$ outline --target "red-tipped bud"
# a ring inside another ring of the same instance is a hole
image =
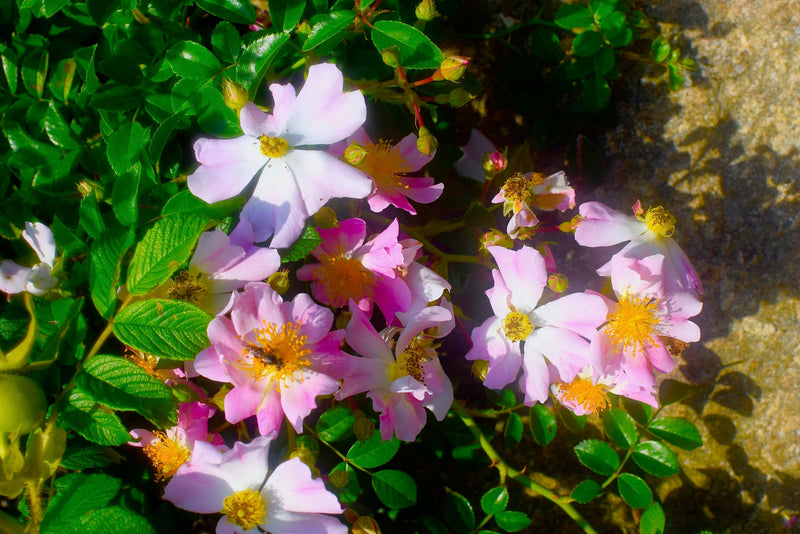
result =
[[[354,166],[358,166],[361,165],[368,154],[368,151],[362,146],[356,143],[352,143],[345,149],[344,156],[345,160],[350,164]]]
[[[470,58],[459,56],[451,56],[444,59],[440,65],[439,72],[444,79],[451,81],[458,81],[463,75],[469,63]]]
[[[438,146],[438,141],[430,132],[426,127],[421,127],[419,130],[419,136],[417,140],[417,147],[420,153],[428,156],[435,152]]]
[[[568,280],[565,275],[560,273],[556,273],[549,276],[547,280],[547,284],[549,288],[553,291],[558,294],[563,293],[567,290],[568,286]]]
[[[484,153],[483,164],[484,170],[487,176],[492,178],[507,168],[507,159],[504,152],[496,151],[488,153]]]
[[[488,255],[488,247],[493,246],[501,246],[507,248],[512,248],[513,244],[513,240],[506,234],[496,229],[494,229],[482,235],[479,241],[480,241],[480,250]]]

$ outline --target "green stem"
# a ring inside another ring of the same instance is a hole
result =
[[[39,526],[43,518],[43,512],[41,496],[41,480],[27,482],[26,485],[28,491],[29,503],[29,507],[31,519],[26,529],[26,533],[31,534],[38,534],[39,530]]]
[[[455,401],[453,408],[478,441],[493,466],[498,469],[502,480],[507,476],[549,500],[558,506],[588,534],[598,534],[593,528],[567,500],[560,497],[550,490],[539,484],[521,472],[508,465],[500,456],[463,406]]]
[[[347,464],[360,470],[365,473],[371,477],[374,476],[372,472],[357,465],[351,462],[348,458],[332,445],[328,442],[322,438],[308,425],[304,425],[305,430],[315,438],[324,444],[334,452],[341,460]]]

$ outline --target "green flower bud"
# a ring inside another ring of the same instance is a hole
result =
[[[419,136],[416,144],[419,152],[427,156],[431,155],[438,148],[438,141],[430,132],[426,127],[421,127],[419,130]]]
[[[458,81],[463,75],[470,60],[470,58],[459,56],[451,56],[444,59],[440,64],[439,71],[443,78],[450,81]]]
[[[350,165],[357,166],[361,165],[368,154],[368,152],[365,148],[360,145],[356,143],[351,143],[345,150],[344,154],[344,158]]]
[[[549,288],[556,293],[562,293],[566,291],[568,287],[568,280],[565,275],[560,273],[556,273],[549,276],[547,282]]]
[[[471,101],[475,96],[459,87],[457,87],[449,93],[449,102],[451,106],[456,107],[460,107],[465,105]]]
[[[284,295],[290,286],[289,278],[288,274],[288,270],[282,269],[273,274],[268,277],[267,282],[270,287],[276,292],[280,295]]]
[[[233,110],[238,111],[244,107],[249,102],[249,96],[246,89],[226,78],[223,82],[223,95],[226,106]]]
[[[352,527],[351,534],[381,534],[380,528],[376,521],[372,517],[366,516],[360,516],[355,522]]]
[[[0,374],[0,433],[10,433],[27,434],[42,424],[47,408],[47,403],[44,393],[38,383],[25,376],[6,374]]]
[[[399,55],[395,47],[385,49],[381,52],[381,56],[384,63],[392,68],[396,68],[400,66],[400,60]]]
[[[418,20],[425,22],[429,22],[439,15],[438,11],[436,9],[435,0],[423,0],[415,7],[415,14]]]

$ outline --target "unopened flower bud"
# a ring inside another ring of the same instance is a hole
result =
[[[311,25],[306,21],[303,21],[298,24],[297,28],[297,32],[302,35],[308,35],[311,33],[312,29]]]
[[[439,68],[439,71],[444,79],[451,81],[458,81],[463,75],[471,58],[459,56],[449,56],[442,61]]]
[[[38,427],[42,423],[48,405],[43,390],[37,382],[25,376],[6,374],[0,374],[0,433],[7,433],[26,434]]]
[[[378,524],[372,517],[366,516],[360,516],[355,522],[352,527],[351,534],[382,534]]]
[[[247,90],[243,87],[226,78],[223,82],[223,95],[226,106],[236,111],[241,109],[249,102],[249,96]]]
[[[392,68],[397,68],[400,64],[400,59],[396,47],[392,47],[382,50],[381,55],[382,59],[385,64]]]
[[[313,217],[314,223],[318,228],[328,229],[338,227],[339,223],[336,213],[333,209],[327,206],[323,206]]]
[[[429,156],[435,152],[438,146],[438,141],[430,132],[426,127],[421,127],[419,130],[419,136],[417,140],[417,147],[420,153]]]
[[[359,516],[358,512],[351,508],[346,508],[343,514],[344,518],[347,523],[352,525],[358,520]]]
[[[485,380],[488,370],[489,362],[485,360],[474,360],[471,370],[473,375],[482,382]]]
[[[373,433],[375,429],[375,425],[373,421],[366,417],[363,411],[357,409],[354,413],[355,421],[353,427],[354,432],[357,438],[361,442],[366,441]]]
[[[350,164],[354,166],[359,166],[364,160],[367,156],[369,152],[362,146],[356,143],[351,143],[345,150],[344,155],[344,159]]]
[[[449,92],[449,104],[453,107],[460,107],[465,105],[473,99],[474,95],[470,93],[459,87],[458,87]]]
[[[486,174],[487,178],[492,177],[492,178],[504,170],[507,165],[507,159],[504,152],[494,151],[489,153],[485,153],[483,159],[483,167]]]
[[[566,291],[568,287],[568,279],[564,274],[560,273],[556,273],[549,276],[547,280],[547,284],[550,289],[556,293],[560,294]]]
[[[558,225],[559,230],[566,233],[574,232],[579,225],[583,218],[581,215],[576,215],[569,221],[564,222]]]
[[[423,0],[415,7],[415,12],[417,19],[424,22],[428,22],[434,19],[439,14],[436,9],[435,0]]]
[[[289,289],[290,285],[288,273],[288,269],[282,269],[268,277],[267,282],[270,287],[277,293],[281,295],[285,294],[288,289]]]
[[[507,248],[511,248],[513,245],[513,240],[506,234],[496,229],[494,229],[482,235],[479,240],[480,244],[480,250],[488,255],[488,247],[493,246],[501,246]]]
[[[348,472],[344,470],[340,470],[329,473],[329,480],[335,487],[339,489],[343,488],[349,484],[350,480],[350,476]]]

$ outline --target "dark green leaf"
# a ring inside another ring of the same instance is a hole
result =
[[[180,41],[169,48],[166,53],[166,57],[174,73],[182,78],[195,79],[210,79],[220,72],[222,65],[213,53],[198,43],[191,41]]]
[[[601,488],[599,484],[595,481],[590,479],[587,479],[578,484],[571,493],[571,498],[580,503],[585,504],[589,502],[599,495]]]
[[[86,2],[90,16],[93,19],[97,26],[102,27],[111,15],[113,13],[120,7],[121,0],[88,0]]]
[[[353,436],[353,427],[355,420],[352,410],[348,407],[344,405],[336,405],[323,413],[318,420],[316,427],[316,431],[321,438],[329,442],[334,442],[344,440]]]
[[[128,122],[126,121],[116,130],[112,133],[107,142],[107,156],[113,170],[118,174],[122,174],[129,170],[139,159],[141,153],[149,141],[149,130],[145,128],[137,122]]]
[[[158,162],[165,146],[175,130],[179,129],[188,125],[187,115],[186,111],[182,110],[171,115],[161,122],[150,140],[149,153],[150,157],[153,162]]]
[[[653,502],[642,514],[639,525],[640,529],[640,534],[663,534],[665,529],[665,516],[662,508],[658,502]]]
[[[540,446],[545,446],[553,440],[556,434],[557,428],[557,421],[551,410],[542,404],[535,404],[529,412],[530,426],[534,439]]]
[[[509,497],[507,489],[504,487],[500,486],[491,489],[482,496],[480,501],[481,507],[485,514],[490,515],[494,515],[504,511],[507,506]]]
[[[633,508],[645,508],[649,506],[653,499],[652,492],[644,480],[637,476],[629,473],[621,473],[617,480],[617,484],[620,495],[627,504]]]
[[[271,0],[269,6],[270,15],[273,23],[276,27],[281,28],[285,33],[291,30],[300,22],[306,6],[306,0]]]
[[[282,33],[278,34],[267,34],[253,41],[242,53],[236,68],[235,82],[246,88],[251,96],[254,95],[267,70],[271,65],[284,45],[290,40],[290,34]]]
[[[504,435],[505,443],[507,448],[512,448],[518,444],[521,440],[523,435],[524,425],[520,416],[513,412],[510,413],[505,426]]]
[[[595,472],[602,475],[611,475],[619,467],[620,463],[619,456],[609,444],[603,441],[592,439],[588,439],[577,444],[574,448],[580,462],[585,466]]]
[[[467,226],[477,228],[491,228],[495,223],[495,219],[492,213],[487,210],[480,202],[474,201],[464,215],[464,221]]]
[[[231,199],[212,204],[208,204],[202,200],[196,197],[189,190],[184,190],[171,197],[165,204],[162,210],[162,215],[171,215],[183,213],[189,213],[219,219],[229,216],[239,209],[244,201],[243,197],[235,197]]]
[[[162,427],[175,426],[177,405],[170,390],[162,381],[155,378],[133,362],[117,356],[97,355],[85,363],[81,371],[76,378],[76,385],[98,402],[110,408],[117,410],[135,411],[144,416],[157,426]]]
[[[606,434],[613,440],[616,445],[622,449],[628,449],[634,446],[639,435],[633,418],[626,412],[619,408],[615,407],[603,413],[602,419]]]
[[[137,162],[132,168],[123,173],[119,173],[113,187],[112,198],[112,207],[118,221],[126,227],[134,226],[138,218],[138,198],[141,174],[141,165]]]
[[[526,528],[531,524],[531,520],[525,513],[516,511],[503,511],[495,516],[495,520],[500,528],[507,532],[516,532]]]
[[[127,281],[128,291],[134,295],[142,295],[168,280],[175,271],[188,261],[200,236],[206,229],[210,222],[206,217],[186,213],[161,217],[146,233],[142,240],[137,246],[128,271]]]
[[[616,56],[613,51],[613,50],[604,46],[593,56],[594,69],[598,76],[605,76],[613,71],[616,64]]]
[[[217,57],[223,61],[231,64],[235,62],[239,55],[241,48],[241,37],[237,29],[229,21],[221,21],[215,28],[212,34],[211,39],[212,48]],[[270,4],[270,11],[273,9]]]
[[[78,238],[69,227],[64,224],[57,215],[54,215],[53,222],[51,226],[56,242],[63,251],[66,258],[85,252],[88,248],[85,242]]]
[[[652,421],[648,429],[652,434],[668,443],[687,450],[692,450],[702,446],[702,439],[697,428],[692,423],[685,419],[672,417],[661,417]]]
[[[348,451],[346,457],[356,466],[367,469],[378,467],[384,465],[393,458],[399,449],[400,445],[400,441],[396,439],[384,441],[379,432],[374,432],[367,441],[354,443]]]
[[[376,494],[383,503],[390,508],[395,509],[399,509],[411,506],[417,503],[417,487],[413,478],[405,472],[396,470],[383,470],[374,474],[372,481],[372,487]]]
[[[90,254],[90,288],[92,301],[100,314],[105,318],[109,318],[115,310],[117,301],[117,290],[120,285],[121,265],[126,251],[134,244],[134,234],[132,230],[121,231],[116,228],[101,234],[99,238],[92,243]]]
[[[335,473],[341,472],[345,473],[347,483],[343,486],[337,485],[337,496],[343,503],[348,504],[354,503],[363,492],[360,486],[356,470],[351,466],[345,462],[339,462],[331,471],[331,479],[336,481],[336,477],[341,475],[335,475]]]
[[[120,310],[113,323],[113,332],[121,342],[137,350],[163,358],[174,360],[193,360],[198,353],[210,345],[206,332],[212,316],[190,303],[163,299],[150,299],[135,302]]]
[[[643,403],[623,397],[622,401],[624,409],[631,415],[636,422],[643,426],[648,426],[649,422],[652,417],[653,411],[652,407]]]
[[[55,484],[56,493],[49,501],[45,515],[41,525],[41,532],[59,531],[62,524],[79,518],[94,509],[101,508],[110,503],[121,489],[121,480],[104,474],[90,474],[70,473],[56,479]]]
[[[250,25],[256,21],[256,14],[252,3],[248,0],[195,0],[195,4],[202,9],[215,16],[237,24]]]
[[[78,445],[68,445],[62,457],[61,466],[69,470],[82,470],[94,467],[103,467],[109,465],[117,458],[121,459],[122,457],[112,449],[91,444]]]
[[[60,411],[60,420],[86,439],[100,445],[120,445],[129,441],[131,437],[119,417],[95,401],[89,396],[78,388],[73,388],[66,402]]]
[[[37,98],[41,98],[43,93],[49,64],[49,54],[47,50],[29,52],[24,58],[22,62],[22,80],[25,87],[31,94]]]
[[[79,144],[75,138],[69,126],[59,111],[55,104],[51,102],[43,118],[43,125],[46,133],[51,142],[58,147],[67,149],[78,148]]]
[[[475,517],[473,509],[469,501],[465,497],[458,493],[450,491],[446,497],[444,508],[444,516],[447,523],[455,532],[465,533],[470,532],[475,528]]]
[[[306,52],[314,49],[324,44],[332,45],[336,44],[345,38],[347,34],[346,30],[355,19],[355,15],[353,11],[349,10],[338,10],[312,17],[310,21],[311,27],[311,31],[302,47],[302,51]]]
[[[586,423],[586,415],[579,416],[575,415],[572,411],[567,408],[557,405],[555,409],[556,413],[564,426],[568,430],[573,433],[578,433],[582,431]]]
[[[584,111],[592,113],[601,111],[606,107],[610,99],[611,91],[608,81],[604,78],[596,74],[585,80],[583,95],[581,101],[584,107]]]
[[[438,69],[444,57],[440,49],[421,31],[409,25],[398,21],[384,20],[375,23],[375,27],[372,32],[372,41],[379,52],[389,49],[394,49],[398,52],[401,65],[408,69]]]
[[[49,18],[54,15],[64,7],[71,2],[69,0],[45,0],[43,4],[43,12],[46,18]]]
[[[564,55],[564,51],[561,46],[560,41],[555,32],[547,28],[536,28],[531,35],[531,46],[533,55],[544,62],[552,63],[556,63],[560,62]]]
[[[57,99],[67,101],[73,85],[76,69],[76,60],[72,57],[58,62],[48,84],[49,89]]]
[[[568,4],[560,7],[556,13],[554,20],[555,24],[567,30],[581,29],[590,28],[593,24],[592,14],[587,6],[580,4]]]
[[[96,197],[92,192],[81,200],[79,211],[80,217],[80,225],[87,234],[96,239],[100,238],[101,234],[105,231],[105,223],[99,210],[99,205]]]
[[[450,532],[442,521],[438,518],[428,515],[426,515],[419,518],[420,528],[420,534],[449,534]]]
[[[144,95],[142,91],[134,88],[123,85],[119,85],[109,82],[98,89],[91,98],[90,105],[94,108],[102,110],[116,111],[132,109],[138,107],[141,103]]]
[[[677,474],[679,470],[677,459],[671,449],[659,442],[653,441],[647,441],[638,444],[635,448],[631,456],[634,462],[645,471],[656,476],[663,477]]]
[[[613,11],[608,16],[604,17],[600,23],[600,30],[602,34],[606,39],[611,40],[615,39],[617,37],[627,29],[628,29],[625,15],[618,11]]]
[[[3,70],[6,78],[10,93],[15,94],[18,88],[19,72],[19,59],[15,52],[10,48],[6,48],[0,55],[0,59],[2,62]]]
[[[630,27],[625,27],[622,31],[610,37],[606,37],[607,41],[615,48],[621,48],[626,46],[630,43],[633,38],[633,31]]]
[[[698,387],[686,383],[671,379],[664,379],[659,386],[659,403],[663,406],[679,402],[698,393]]]
[[[583,57],[588,57],[593,55],[601,48],[603,43],[601,35],[597,32],[593,31],[584,31],[575,37],[572,44],[574,53],[578,56]]]
[[[282,263],[297,261],[305,257],[322,242],[322,238],[314,227],[310,226],[306,226],[302,234],[281,258]]]

